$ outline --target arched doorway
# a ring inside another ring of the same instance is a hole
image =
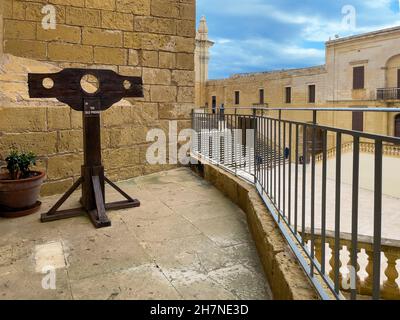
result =
[[[398,116],[397,114],[395,118],[394,129],[394,133],[395,137],[399,137],[400,139],[400,114],[398,114]]]
[[[386,87],[389,88],[399,88],[400,82],[400,54],[394,56],[389,59],[388,60],[386,64]]]

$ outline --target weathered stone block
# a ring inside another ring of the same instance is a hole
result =
[[[21,132],[25,132],[46,131],[46,109],[38,107],[10,107],[8,108],[4,107],[0,107],[0,127],[2,132],[15,133]]]
[[[43,41],[55,41],[73,43],[77,44],[81,42],[81,29],[78,27],[69,26],[58,24],[56,29],[44,29],[38,25],[37,30],[37,39]]]
[[[191,70],[194,70],[194,54],[192,53],[189,54],[185,53],[177,53],[177,65],[176,63],[177,69]]]
[[[152,0],[151,3],[151,15],[154,16],[172,18],[177,18],[179,15],[179,7],[177,3],[175,1],[171,0]]]
[[[185,37],[195,37],[196,31],[195,21],[185,20],[178,20],[177,23],[177,35]]]
[[[179,119],[190,119],[191,115],[191,112],[194,106],[192,104],[176,103],[168,103],[164,104],[160,104],[159,107],[159,113],[160,119],[166,119],[170,120]]]
[[[88,9],[71,7],[67,7],[66,12],[66,23],[70,25],[83,26],[96,27],[100,27],[101,25],[101,20],[100,11],[95,9]]]
[[[28,2],[30,3],[25,3],[25,20],[32,21],[36,21],[41,22],[44,16],[42,12],[41,11],[44,5],[44,3],[40,3]],[[66,15],[66,10],[64,6],[56,5],[55,4],[56,12],[56,20],[57,24],[63,24],[65,23]]]
[[[132,32],[125,32],[124,35],[124,46],[125,48],[142,49],[142,41],[141,34]]]
[[[128,66],[119,66],[118,69],[119,74],[129,76],[139,76],[139,78],[142,74],[142,68],[138,67]]]
[[[165,86],[153,85],[155,86],[151,86],[150,92],[151,96],[151,101],[154,102],[176,102],[177,94],[177,87],[173,86]]]
[[[176,25],[175,20],[171,19],[158,18],[152,17],[136,17],[134,21],[134,28],[136,32],[153,33],[168,34],[172,35],[176,34]]]
[[[159,63],[158,58],[158,52],[156,51],[141,51],[140,58],[140,64],[145,67],[158,67]]]
[[[81,129],[82,127],[82,112],[79,112],[71,109],[71,116],[70,114],[71,120],[71,128],[74,129]]]
[[[44,183],[41,189],[41,196],[44,197],[53,195],[58,194],[62,194],[68,190],[72,185],[73,181],[72,177],[67,179],[56,181],[48,181]]]
[[[120,30],[133,31],[133,16],[130,14],[118,12],[110,11],[102,11],[101,14],[102,22],[101,20],[102,25],[102,28]]]
[[[49,107],[48,109],[47,107],[47,112],[48,130],[50,131],[66,129],[70,129],[71,125],[70,116],[70,108],[68,107]]]
[[[123,64],[127,64],[127,49],[111,48],[95,47],[94,50],[94,63],[111,64],[119,65]]]
[[[58,4],[67,6],[84,7],[85,5],[85,0],[52,0],[48,2],[50,2],[54,4]],[[43,1],[36,1],[38,2],[42,2]],[[45,1],[43,2],[45,3],[47,2]],[[27,0],[29,1],[31,0]]]
[[[74,153],[75,154],[59,155],[53,157],[49,157],[48,162],[48,169],[47,175],[49,180],[55,180],[67,178],[75,176],[79,176],[81,173],[81,166],[83,162],[83,155]]]
[[[142,16],[150,15],[150,0],[116,0],[117,11],[131,13],[135,15],[144,15]]]
[[[116,128],[110,129],[110,147],[113,148],[128,146],[131,146],[136,144],[145,143],[146,141],[146,135],[147,131],[146,128],[134,126],[129,126],[122,128]]]
[[[85,27],[82,31],[82,44],[89,45],[101,46],[106,47],[122,47],[122,32],[114,30],[107,30],[95,28],[89,28]]]
[[[86,0],[85,3],[87,8],[97,9],[108,10],[115,10],[116,6],[115,4],[115,0]]]
[[[139,162],[139,153],[136,147],[130,147],[128,148],[108,149],[103,152],[103,162],[106,170],[115,169],[119,169],[125,167],[131,167],[137,165]]]
[[[8,39],[29,40],[34,40],[36,37],[36,24],[37,23],[28,21],[8,20],[6,19],[4,22],[4,39]]]
[[[175,50],[176,52],[180,52],[193,53],[195,48],[195,41],[193,38],[177,37],[173,37],[173,41],[175,42]]]
[[[116,105],[118,106],[114,106],[106,111],[102,113],[102,122],[103,126],[108,127],[121,126],[124,124],[128,124],[131,120],[131,109],[130,107],[126,107],[120,106]]]
[[[195,4],[184,3],[180,3],[179,6],[179,15],[181,19],[191,20],[194,21],[195,19]]]
[[[174,37],[174,36],[143,33],[145,34],[141,34],[141,47],[143,50],[160,51],[166,51],[175,52],[176,50],[176,41]]]
[[[57,133],[55,132],[48,133],[38,132],[29,132],[31,133],[12,134],[8,134],[0,136],[0,154],[3,155],[8,153],[11,148],[16,148],[22,150],[29,151],[33,152],[39,156],[43,156],[51,154],[55,154],[57,151]]]
[[[12,12],[13,8],[12,7],[13,5],[12,0],[5,0],[3,6],[3,14],[4,18],[12,18]]]
[[[47,56],[46,51],[46,43],[37,41],[25,40],[5,40],[4,47],[4,52],[12,54],[17,56],[36,59],[41,60],[45,60]]]
[[[194,103],[194,99],[195,95],[194,87],[180,87],[178,88],[178,92],[177,101],[179,102],[190,103]]]
[[[194,71],[186,71],[174,70],[172,73],[172,79],[173,83],[176,83],[176,85],[181,86],[194,86],[195,80],[195,75]]]
[[[58,151],[63,153],[70,152],[81,152],[83,149],[83,134],[82,130],[68,130],[59,132]]]
[[[176,65],[176,55],[175,53],[165,52],[159,52],[159,67],[162,68],[170,69],[174,69]]]
[[[138,51],[133,49],[129,49],[128,65],[129,64],[131,66],[137,66],[139,63],[140,62],[139,55]]]
[[[50,60],[57,61],[65,61],[76,62],[89,63],[93,62],[93,49],[91,46],[79,45],[75,45],[63,43],[48,43],[48,55]]]
[[[12,14],[12,18],[14,19],[23,20],[25,17],[25,3],[20,1],[14,1],[13,3]]]
[[[147,68],[143,68],[143,80],[144,84],[153,84],[166,85],[170,85],[171,83],[171,72],[168,70],[163,69]]]

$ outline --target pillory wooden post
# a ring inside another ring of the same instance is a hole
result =
[[[83,136],[84,162],[81,176],[76,182],[49,211],[41,216],[41,221],[45,222],[74,217],[87,213],[95,227],[99,228],[111,226],[111,222],[106,215],[106,210],[123,209],[141,206],[140,202],[132,198],[104,176],[104,169],[101,159],[101,144],[100,113],[125,97],[143,97],[142,81],[141,77],[126,77],[109,70],[81,69],[75,69],[69,68],[53,74],[28,74],[29,94],[31,98],[55,98],[77,111],[81,111],[83,115]],[[58,211],[61,206],[81,184],[82,186],[81,208]],[[127,199],[127,200],[105,204],[105,181]],[[88,93],[82,88],[81,81],[83,77],[88,75],[95,77],[98,81],[98,89],[93,93]],[[52,83],[51,89],[44,86],[46,79]]]

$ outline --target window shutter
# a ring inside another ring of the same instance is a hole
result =
[[[395,137],[399,137],[400,139],[400,115],[397,115],[395,118]]]
[[[314,85],[309,85],[309,103],[315,103],[316,99],[316,86]]]
[[[363,131],[363,121],[364,119],[363,112],[359,111],[354,111],[352,115],[352,130],[357,131]]]
[[[259,94],[259,102],[260,104],[264,104],[265,102],[264,93],[264,89],[260,89]]]
[[[354,67],[353,70],[353,89],[364,89],[365,70],[364,66],[359,66],[361,67]]]
[[[216,96],[212,96],[212,108],[216,108],[217,103],[216,100]]]
[[[286,87],[285,92],[286,90],[286,94],[285,101],[286,103],[290,104],[292,100],[291,93],[291,87]]]
[[[235,104],[238,105],[240,104],[240,93],[239,91],[235,91]]]

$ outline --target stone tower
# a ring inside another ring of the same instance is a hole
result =
[[[195,89],[196,95],[195,99],[196,107],[204,107],[207,102],[205,98],[206,96],[205,91],[206,87],[206,83],[208,79],[208,67],[210,56],[209,50],[214,44],[213,42],[208,40],[208,29],[205,16],[203,16],[200,21],[200,24],[196,36],[195,64],[195,70],[196,76]]]

